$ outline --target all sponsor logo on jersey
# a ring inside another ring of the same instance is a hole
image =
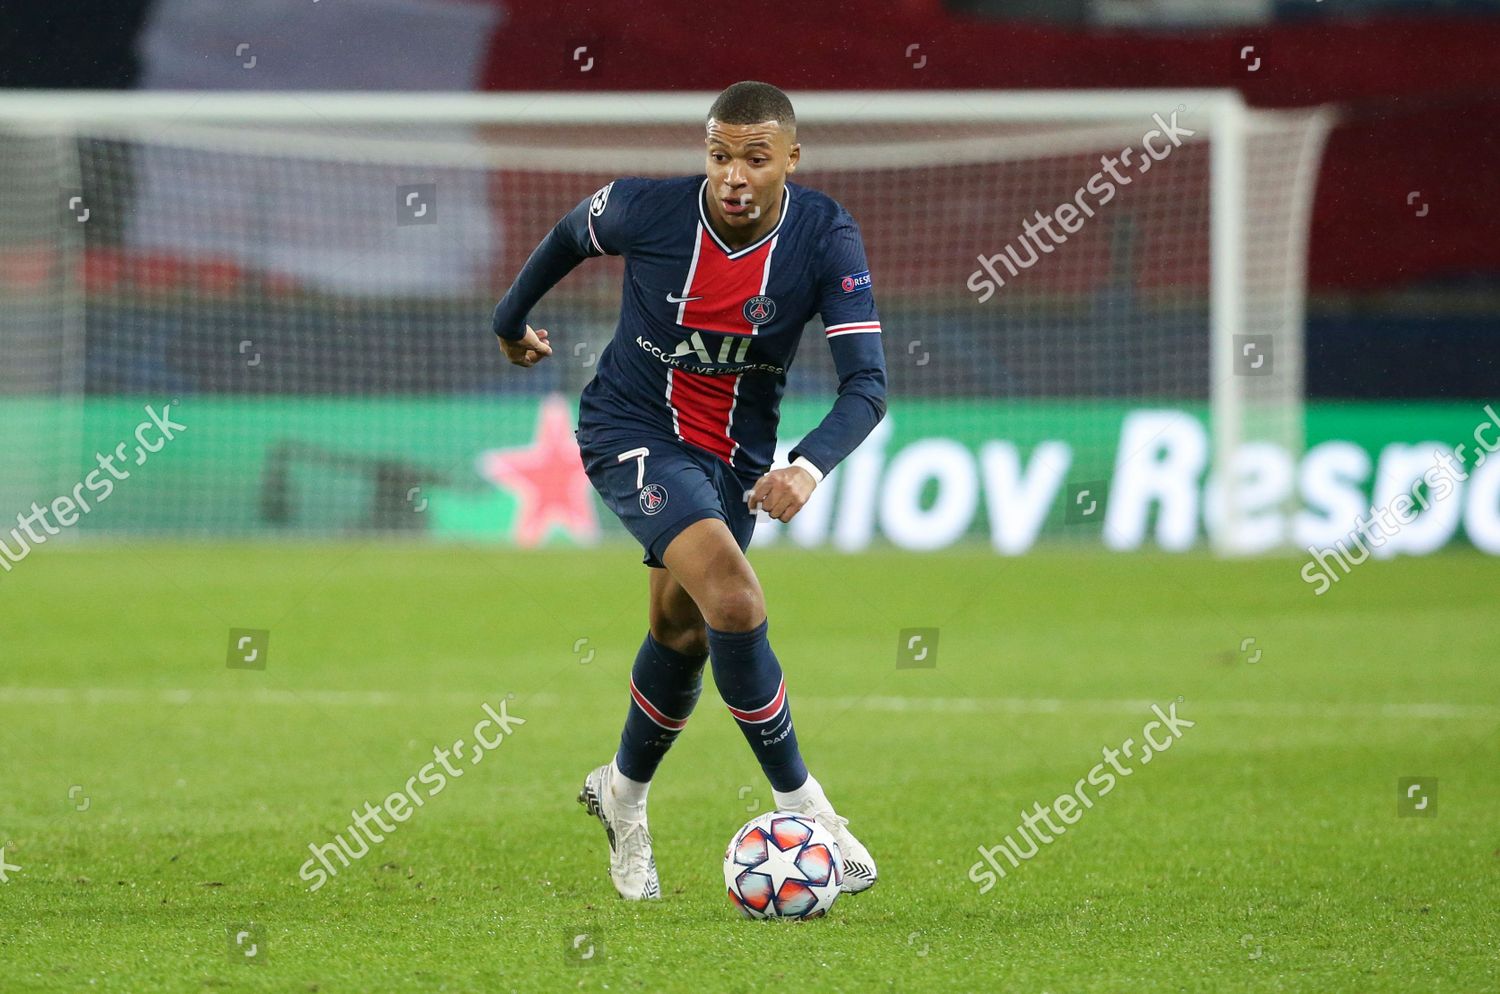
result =
[[[871,273],[867,270],[859,273],[844,276],[841,281],[842,292],[848,293],[867,288],[871,285]]]
[[[659,484],[652,483],[647,485],[640,491],[639,500],[641,510],[648,515],[655,515],[665,508],[668,500],[667,490]]]
[[[758,326],[766,324],[774,318],[776,307],[775,303],[770,297],[763,295],[756,295],[746,301],[743,308],[743,316],[753,325]]]
[[[784,374],[787,367],[773,363],[750,363],[748,355],[753,338],[747,335],[727,335],[720,338],[716,357],[701,333],[695,330],[669,353],[659,345],[638,334],[634,342],[644,351],[663,363],[678,369],[711,374],[756,371]]]
[[[751,342],[750,336],[722,336],[718,344],[717,358],[710,351],[709,344],[698,330],[694,330],[683,340],[678,343],[669,358],[676,359],[694,358],[704,364],[738,364],[746,362]]]

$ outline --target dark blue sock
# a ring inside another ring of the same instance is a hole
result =
[[[747,632],[724,632],[709,626],[707,632],[715,682],[722,698],[735,718],[773,788],[783,792],[797,789],[807,780],[808,772],[800,755],[780,665],[767,640],[768,621],[764,621],[756,628]]]
[[[633,666],[631,681],[631,701],[616,757],[616,765],[625,776],[636,781],[649,782],[692,712],[700,694],[706,656],[690,657],[662,645],[648,631]]]

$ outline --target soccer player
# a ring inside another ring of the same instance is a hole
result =
[[[493,326],[508,361],[529,368],[552,354],[547,331],[528,326],[526,316],[547,291],[587,257],[621,255],[626,261],[619,323],[581,397],[577,438],[587,475],[600,496],[641,544],[649,574],[649,628],[633,666],[627,717],[614,759],[588,774],[578,798],[605,826],[613,885],[628,900],[661,896],[646,815],[648,785],[699,700],[705,663],[711,659],[715,684],[772,785],[775,808],[807,813],[831,831],[841,848],[844,892],[861,891],[876,883],[876,864],[833,807],[801,757],[780,664],[770,642],[763,590],[745,554],[759,509],[783,522],[793,519],[828,472],[853,451],[885,415],[886,372],[879,325],[860,229],[847,211],[825,194],[788,182],[800,158],[793,106],[781,89],[748,80],[729,86],[713,103],[706,120],[706,175],[666,179],[621,178],[577,204],[539,244],[494,312]],[[840,381],[832,411],[789,452],[790,465],[772,469],[781,395],[804,325],[819,313]]]

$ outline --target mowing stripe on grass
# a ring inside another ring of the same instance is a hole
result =
[[[238,691],[195,689],[0,687],[0,706],[14,704],[91,704],[146,705],[230,704],[382,707],[421,705],[470,705],[494,690],[402,692],[341,690],[280,690],[260,688]],[[1044,714],[1065,713],[1136,714],[1150,707],[1152,700],[1128,700],[990,697],[960,698],[871,695],[862,697],[797,697],[798,706],[816,709],[959,714]],[[1253,718],[1311,718],[1500,721],[1500,707],[1439,702],[1393,704],[1367,703],[1267,702],[1259,701],[1194,699],[1193,712]],[[550,691],[518,696],[529,707],[571,707],[574,702]]]

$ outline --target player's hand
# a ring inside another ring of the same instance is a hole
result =
[[[812,475],[800,466],[791,466],[773,470],[765,474],[757,481],[748,498],[749,509],[753,512],[763,509],[774,519],[788,523],[804,505],[817,485]]]
[[[533,330],[528,324],[523,338],[514,341],[499,337],[501,350],[511,363],[525,367],[535,366],[542,359],[552,354],[552,349],[548,341],[548,332],[544,329]]]

